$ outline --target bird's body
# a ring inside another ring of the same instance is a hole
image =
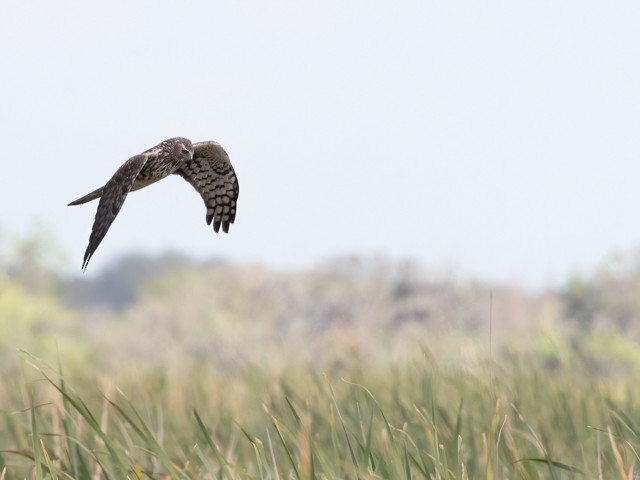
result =
[[[105,185],[68,205],[78,205],[100,198],[94,223],[82,266],[85,270],[91,257],[104,237],[123,204],[129,192],[143,188],[173,173],[181,175],[187,181],[199,192],[205,203],[207,209],[206,224],[213,222],[214,231],[218,232],[221,225],[226,234],[230,224],[235,222],[236,207],[239,190],[238,181],[228,156],[224,150],[218,143],[210,141],[193,144],[188,139],[177,137],[167,140],[126,161]]]

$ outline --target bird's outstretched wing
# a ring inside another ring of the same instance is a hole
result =
[[[82,268],[86,269],[90,259],[103,239],[122,206],[138,175],[149,158],[149,154],[141,154],[133,157],[126,161],[115,173],[102,189],[101,193],[102,195],[97,210],[88,245],[84,257]]]
[[[231,224],[235,221],[237,201],[239,194],[239,184],[234,170],[227,154],[217,142],[208,141],[194,144],[194,152],[192,160],[185,163],[173,173],[180,175],[198,191],[203,199],[207,210],[206,221],[209,226],[213,222],[213,230],[218,233],[221,225],[223,232],[227,233]]]

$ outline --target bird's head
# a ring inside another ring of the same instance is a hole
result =
[[[189,161],[193,158],[194,149],[191,141],[185,138],[175,138],[173,144],[173,150],[172,152],[174,157],[183,161]]]

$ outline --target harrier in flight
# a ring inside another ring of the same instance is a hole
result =
[[[203,199],[207,210],[206,221],[217,233],[222,225],[223,232],[227,233],[230,225],[235,221],[237,201],[239,194],[239,184],[227,153],[217,142],[209,141],[192,144],[188,139],[177,137],[166,140],[138,155],[133,156],[122,165],[104,186],[70,203],[69,206],[82,204],[100,198],[94,222],[82,266],[84,270],[119,212],[129,192],[145,187],[172,174],[179,174],[196,189]]]

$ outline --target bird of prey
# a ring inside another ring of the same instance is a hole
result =
[[[166,140],[138,155],[133,156],[122,165],[104,186],[68,204],[79,205],[100,198],[94,222],[82,266],[84,271],[92,256],[103,239],[122,206],[129,192],[145,187],[172,174],[179,174],[196,189],[204,201],[206,209],[206,221],[209,226],[213,222],[213,229],[217,233],[222,225],[223,232],[227,233],[230,225],[235,222],[237,200],[239,195],[239,184],[227,153],[217,142],[207,141],[193,144],[189,139],[177,137]]]

